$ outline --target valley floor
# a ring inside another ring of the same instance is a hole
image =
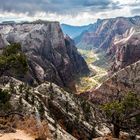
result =
[[[79,51],[86,61],[90,70],[91,71],[89,76],[86,76],[79,79],[80,80],[75,83],[77,83],[76,85],[77,93],[79,94],[85,91],[87,91],[93,88],[97,88],[106,78],[107,76],[107,72],[109,64],[107,63],[107,59],[103,53],[96,53],[96,51],[94,50],[86,50],[78,49],[78,51]]]

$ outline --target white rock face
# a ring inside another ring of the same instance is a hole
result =
[[[65,87],[74,88],[72,83],[74,82],[74,75],[79,74],[84,74],[89,72],[88,68],[84,60],[81,56],[77,51],[75,47],[70,38],[65,38],[58,22],[45,22],[41,21],[41,22],[26,23],[20,24],[11,24],[7,25],[0,24],[0,32],[3,37],[6,41],[10,43],[12,42],[20,43],[22,47],[23,52],[26,54],[30,68],[30,77],[29,75],[27,79],[26,77],[27,82],[32,83],[41,82],[41,83],[47,80],[50,81],[54,82],[59,85]]]
[[[127,42],[134,34],[136,32],[134,28],[133,27],[129,29],[124,33],[125,34],[118,36],[120,35],[116,36],[115,36],[114,40],[113,44],[114,42],[114,46],[115,45],[122,43],[123,44],[127,43]]]
[[[138,28],[131,28],[128,30],[122,35],[116,36],[113,41],[111,46],[108,50],[108,54],[109,54],[113,57],[114,61],[113,59],[113,64],[111,68],[112,72],[117,71],[139,60],[140,60],[140,27],[136,27]]]

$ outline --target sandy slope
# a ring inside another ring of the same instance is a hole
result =
[[[16,139],[21,140],[34,140],[34,138],[30,136],[30,135],[25,133],[25,132],[21,130],[17,130],[16,133],[12,133],[0,134],[0,140],[16,140],[14,139],[18,140]]]

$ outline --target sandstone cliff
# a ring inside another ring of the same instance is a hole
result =
[[[96,48],[100,48],[105,50],[109,47],[110,47],[112,42],[114,38],[115,37],[119,35],[121,36],[122,35],[129,29],[133,27],[135,28],[136,27],[140,26],[140,18],[139,16],[135,16],[135,17],[126,18],[124,17],[120,17],[108,19],[98,19],[97,22],[92,25],[88,30],[83,32],[80,36],[75,38],[75,40],[77,44],[78,47],[81,47],[87,49]]]
[[[73,42],[70,38],[67,37],[65,38],[58,22],[48,22],[39,21],[31,23],[15,24],[1,24],[0,27],[0,32],[6,41],[10,43],[17,42],[21,44],[23,52],[25,53],[28,59],[28,63],[30,68],[30,72],[29,73],[25,78],[24,80],[31,84],[36,83],[41,83],[47,80],[50,81],[54,82],[59,85],[63,87],[68,87],[72,89],[74,89],[74,79],[75,75],[86,74],[89,72],[88,68],[84,60],[81,56],[77,51]],[[1,43],[1,47],[3,47],[2,41]]]
[[[100,19],[94,24],[86,31],[82,33],[79,37],[75,38],[78,47],[86,49],[98,49],[98,50],[106,52],[110,59],[109,63],[111,63],[111,68],[110,72],[113,73],[137,61],[140,59],[140,19],[139,15],[134,17],[127,18],[123,17],[120,17],[108,19],[104,19],[102,20]]]
[[[140,31],[139,33],[140,28],[132,28],[128,30],[122,35],[118,36],[115,37],[113,42],[111,46],[108,49],[108,54],[110,55],[113,62],[112,68],[111,69],[113,72],[118,71],[118,70],[123,68],[139,60],[140,58]]]

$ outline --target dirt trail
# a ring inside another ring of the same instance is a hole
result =
[[[17,130],[16,133],[10,133],[0,134],[0,140],[35,140],[33,137],[21,130]]]

